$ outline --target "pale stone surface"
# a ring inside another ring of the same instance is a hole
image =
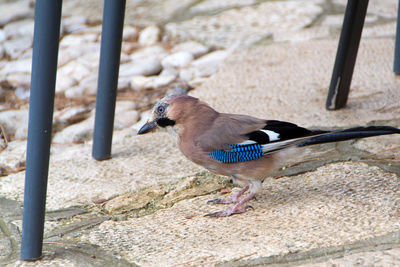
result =
[[[217,1],[211,0],[207,0],[205,1],[201,1],[197,4],[191,7],[190,10],[192,12],[204,12],[214,10],[238,7],[250,5],[254,4],[257,2],[254,0],[221,0]]]
[[[209,52],[209,48],[197,42],[193,41],[187,41],[189,42],[184,42],[176,45],[173,47],[172,52],[181,52],[183,51],[188,52],[192,54],[194,58],[197,58]]]
[[[212,52],[201,57],[193,61],[188,68],[182,69],[179,74],[181,79],[185,81],[190,81],[196,78],[208,77],[218,71],[218,67],[221,62],[230,55],[231,51],[229,50],[219,50]]]
[[[124,25],[123,34],[123,41],[135,41],[138,37],[138,30],[137,28],[130,25]]]
[[[29,1],[7,1],[5,2],[1,2],[0,5],[0,14],[2,14],[0,18],[0,27],[6,25],[7,23],[15,21],[22,18],[33,17],[33,9],[29,7]]]
[[[355,145],[356,148],[367,151],[374,154],[378,154],[382,157],[396,158],[400,159],[400,134],[398,135],[374,137],[366,139],[362,139],[358,141]],[[400,125],[397,125],[397,128],[400,128]]]
[[[4,46],[5,52],[11,59],[18,59],[26,51],[31,48],[32,44],[32,39],[28,37],[22,37],[24,38],[20,38],[11,40],[4,42]]]
[[[26,109],[21,109],[19,110],[12,110],[0,111],[0,123],[5,131],[7,135],[12,136],[16,139],[24,139],[27,137],[28,123],[28,110]]]
[[[154,89],[162,87],[167,85],[171,83],[175,80],[176,76],[177,75],[161,75],[159,76],[148,76],[150,77],[142,76],[133,76],[131,80],[131,84],[134,89],[140,90],[152,88]]]
[[[23,37],[29,38],[33,41],[33,35],[34,23],[33,19],[23,19],[25,20],[20,20],[12,23],[8,23],[3,29],[7,38],[10,39],[15,39]]]
[[[149,58],[155,58],[161,61],[162,59],[168,55],[167,51],[162,46],[158,45],[152,45],[154,46],[149,46],[138,50],[131,54],[131,58],[133,61],[137,60],[141,60]]]
[[[400,262],[400,248],[394,248],[392,249],[384,250],[380,251],[364,252],[358,253],[351,255],[347,255],[341,258],[335,259],[331,259],[324,262],[309,264],[303,264],[298,267],[324,267],[331,266],[331,267],[338,266],[369,266],[397,266]]]
[[[170,55],[164,58],[161,63],[164,69],[165,68],[181,68],[185,67],[190,64],[193,60],[194,59],[192,54],[188,52],[184,51],[180,51],[182,52],[177,52]]]
[[[155,57],[150,57],[152,58],[140,58],[132,60],[131,62],[120,65],[120,68],[119,75],[123,77],[130,77],[136,75],[145,75],[145,76],[158,74],[161,70],[162,68],[160,60]]]
[[[92,139],[93,133],[94,124],[94,120],[93,115],[92,117],[79,123],[74,124],[65,128],[61,131],[55,134],[52,141],[55,143],[82,143],[91,139]]]
[[[139,121],[140,116],[139,112],[135,110],[124,110],[126,111],[116,112],[116,114],[114,122],[114,129],[119,130],[121,130],[128,127],[133,125],[134,124]]]
[[[365,164],[344,162],[333,164],[319,168],[313,172],[297,176],[265,181],[260,195],[250,203],[255,209],[243,215],[217,219],[202,217],[205,213],[223,209],[227,205],[206,205],[206,201],[216,196],[197,197],[179,202],[169,209],[161,210],[147,216],[120,222],[109,221],[102,223],[98,229],[93,229],[81,239],[120,253],[130,260],[144,266],[153,266],[160,262],[167,266],[172,266],[178,263],[185,265],[200,265],[211,266],[218,262],[228,260],[249,259],[286,253],[291,250],[306,251],[317,247],[337,245],[371,237],[399,229],[400,225],[398,218],[399,207],[397,190],[400,185],[398,177],[394,174],[386,173],[375,167],[370,167]]]
[[[138,40],[138,43],[143,46],[147,46],[156,44],[160,38],[160,30],[157,26],[153,25],[145,28],[140,32]]]
[[[63,144],[57,143],[58,139],[63,143],[67,142],[66,138],[62,139],[56,135],[53,139],[53,153],[50,161],[47,203],[47,209],[51,210],[90,203],[98,199],[108,199],[120,195],[138,190],[146,186],[176,182],[182,177],[197,173],[201,169],[184,158],[178,150],[171,137],[166,133],[155,133],[150,135],[136,136],[136,130],[126,129],[120,132],[115,132],[114,136],[112,159],[105,161],[96,161],[91,156],[91,142],[84,144]],[[1,177],[0,190],[3,196],[22,201],[25,172],[21,172],[5,177]],[[156,149],[154,141],[164,143]],[[82,129],[88,131],[93,128],[93,124]],[[77,131],[69,132],[77,135]],[[69,137],[65,133],[65,138]],[[171,166],[175,166],[172,170]]]
[[[194,17],[193,19],[181,22],[174,22],[168,23],[165,27],[166,33],[170,38],[180,40],[196,40],[211,46],[224,47],[229,47],[236,44],[249,45],[270,37],[274,34],[284,31],[294,31],[302,28],[308,25],[319,15],[323,12],[323,9],[318,5],[319,1],[306,1],[302,2],[294,1],[273,1],[259,4],[255,7],[252,6],[228,10],[210,17]]]
[[[23,165],[25,163],[26,153],[26,141],[18,140],[13,140],[15,141],[8,142],[8,144],[5,150],[0,151],[0,165],[7,166],[13,169]]]
[[[57,76],[59,76],[59,80],[64,79],[64,77],[68,77],[70,79],[75,79],[76,81],[80,81],[92,74],[91,70],[83,64],[77,61],[70,61],[70,62],[59,68],[58,69]]]

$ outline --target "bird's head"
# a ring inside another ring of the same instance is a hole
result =
[[[180,123],[185,117],[185,113],[188,113],[191,105],[198,101],[198,99],[187,95],[173,95],[165,97],[156,103],[153,109],[152,113],[152,117],[147,123],[142,126],[138,132],[138,134],[145,134],[154,130],[158,127],[165,128],[169,126],[173,126]]]

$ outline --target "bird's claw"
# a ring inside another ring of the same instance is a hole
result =
[[[223,203],[223,199],[215,198],[217,199],[208,200],[207,203],[208,204],[219,204]]]
[[[254,209],[252,206],[248,205],[242,208],[231,209],[223,211],[219,211],[212,213],[206,214],[203,216],[208,217],[227,217],[236,214],[240,214],[245,212],[249,209],[255,210]]]

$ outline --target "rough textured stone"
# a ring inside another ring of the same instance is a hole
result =
[[[331,246],[372,237],[378,233],[386,233],[397,230],[399,226],[398,215],[399,209],[397,191],[399,181],[396,175],[382,172],[380,169],[363,164],[347,162],[334,164],[319,168],[313,172],[297,176],[265,181],[260,196],[250,203],[255,209],[243,215],[213,220],[202,215],[206,213],[226,208],[226,205],[207,205],[205,202],[214,196],[199,197],[179,202],[169,209],[160,210],[151,215],[122,222],[103,222],[98,229],[94,229],[82,237],[85,241],[90,242],[120,253],[128,259],[133,260],[141,265],[157,265],[160,261],[166,266],[172,266],[178,262],[184,265],[212,265],[216,262],[231,261],[276,255],[293,251],[306,251],[316,247]],[[122,246],[128,241],[131,246]]]
[[[153,57],[152,58],[142,59],[135,59],[128,63],[127,63],[120,65],[120,70],[119,74],[123,77],[127,77],[137,75],[146,75],[146,76],[158,74],[161,70],[162,68],[161,63],[157,58]]]
[[[189,42],[184,42],[176,45],[176,46],[173,47],[172,52],[188,52],[192,54],[194,58],[197,58],[209,52],[209,48],[197,42],[191,41],[187,41]]]
[[[27,137],[28,123],[28,110],[22,109],[20,110],[13,110],[1,111],[0,114],[0,123],[8,136],[13,136],[13,138],[18,139],[24,139]]]
[[[33,17],[33,11],[34,10],[29,7],[29,1],[7,1],[0,3],[0,14],[3,14],[0,18],[0,27],[1,27],[11,22],[18,20],[22,18]]]
[[[168,56],[163,59],[161,63],[164,69],[165,68],[172,68],[170,67],[178,68],[182,68],[187,66],[194,59],[192,54],[188,52],[182,51],[181,52],[177,52]]]
[[[162,87],[167,85],[171,83],[175,80],[176,76],[174,75],[161,75],[159,76],[152,76],[148,77],[142,76],[133,76],[131,80],[131,84],[134,89],[140,90],[152,88],[154,89]]]
[[[24,38],[20,38],[11,40],[3,43],[4,47],[6,55],[7,55],[12,59],[17,59],[26,51],[31,48],[32,44],[32,39],[30,38],[22,37]]]
[[[139,44],[143,46],[147,46],[156,44],[160,38],[160,29],[156,26],[149,26],[145,28],[140,32],[138,40]]]
[[[211,46],[224,47],[229,47],[233,45],[249,45],[263,40],[270,37],[274,34],[284,31],[295,31],[308,25],[319,15],[323,12],[323,9],[318,5],[319,1],[308,1],[304,2],[292,1],[273,1],[262,3],[256,6],[245,7],[234,9],[230,9],[214,16],[196,17],[190,20],[179,22],[174,22],[168,23],[165,27],[166,33],[170,38],[180,40],[196,40]]]

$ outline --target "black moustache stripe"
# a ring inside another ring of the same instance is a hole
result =
[[[175,125],[175,121],[168,118],[159,118],[158,120],[157,118],[157,123],[160,127],[164,127],[171,126]]]

